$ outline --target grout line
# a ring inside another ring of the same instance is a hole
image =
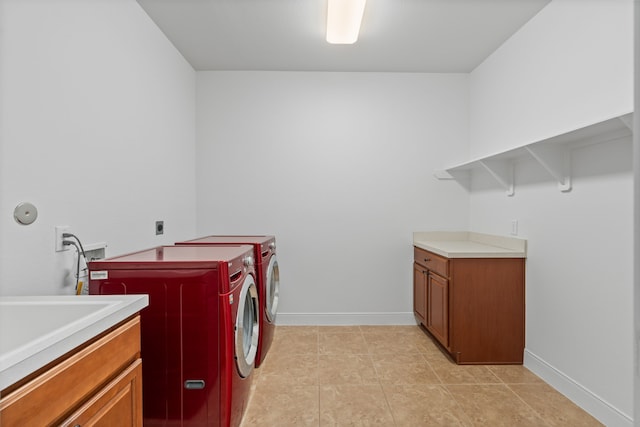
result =
[[[505,384],[508,390],[512,393],[522,402],[535,413],[537,417],[541,419],[541,420],[546,426],[551,427],[549,423],[546,421],[545,417],[541,414],[534,408],[530,405],[516,392],[508,385],[510,384]]]
[[[464,414],[465,418],[464,422],[470,421],[472,427],[474,425],[473,418],[472,416],[471,416],[467,413],[462,405],[459,401],[447,386],[446,384],[442,384],[441,386],[450,397],[458,410],[461,414]]]
[[[384,397],[387,408],[392,419],[394,427],[395,426],[397,426],[397,421],[394,413],[389,402],[389,399],[385,390],[384,386],[381,384],[379,384],[380,387]]]

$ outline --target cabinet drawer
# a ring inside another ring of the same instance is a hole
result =
[[[40,426],[51,425],[82,403],[92,394],[123,369],[139,357],[140,347],[140,322],[138,316],[69,357],[0,400],[0,424],[9,426],[28,425]]]
[[[94,426],[98,425],[132,427],[142,426],[143,422],[142,415],[142,395],[141,391],[142,371],[142,362],[139,358],[122,373],[101,390],[68,419],[62,423],[60,427],[83,426]]]
[[[449,278],[449,260],[446,258],[431,252],[422,249],[414,246],[414,260],[415,262],[440,275],[445,278]]]

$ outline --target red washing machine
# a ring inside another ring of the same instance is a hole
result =
[[[214,235],[183,242],[176,243],[176,245],[217,245],[240,244],[249,244],[253,246],[257,272],[260,307],[260,335],[258,345],[258,351],[256,359],[256,367],[259,367],[266,356],[273,340],[279,297],[279,270],[276,255],[276,244],[274,236],[251,235],[244,236],[234,235]]]
[[[222,246],[164,246],[89,263],[89,294],[149,294],[149,304],[141,313],[141,346],[143,373],[143,417],[145,426],[239,426],[248,401],[259,336],[259,306],[252,247],[248,245]]]

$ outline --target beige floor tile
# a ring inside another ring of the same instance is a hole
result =
[[[431,342],[430,345],[424,345],[422,355],[429,361],[438,362],[442,362],[446,361],[450,363],[454,363],[450,355],[446,351],[435,344],[435,343]]]
[[[437,360],[432,360],[427,357],[432,368],[443,384],[490,384],[501,383],[500,379],[491,372],[487,366],[483,365],[458,365],[451,361],[445,358]]]
[[[275,336],[281,335],[292,334],[317,334],[319,326],[312,325],[314,326],[276,326],[275,332]]]
[[[564,396],[547,384],[541,382],[537,384],[512,384],[508,385],[515,393],[537,412],[550,425],[554,427],[562,427],[566,426],[577,427],[594,427],[603,425]]]
[[[318,350],[318,336],[317,332],[310,332],[286,332],[275,336],[270,349],[265,359],[266,360],[274,354],[317,354]]]
[[[508,384],[535,383],[542,383],[543,381],[529,370],[521,365],[488,365],[488,369],[502,381]]]
[[[242,427],[273,426],[282,427],[332,425],[368,426],[373,425],[403,427],[441,425],[461,426],[557,427],[561,426],[580,427],[601,426],[598,422],[521,365],[456,365],[422,328],[410,326],[361,326],[357,327],[277,326],[273,344],[262,366],[254,372],[252,394]]]
[[[550,427],[547,423],[528,405],[521,400],[517,395],[504,384],[497,384],[493,385],[445,385],[446,389],[452,394],[465,413],[471,420],[474,426],[493,427]]]
[[[361,331],[359,326],[318,326],[318,334],[329,333],[353,333],[360,334]]]
[[[318,385],[318,354],[284,354],[270,354],[264,364],[259,368],[261,371],[256,381],[259,385],[265,383],[277,385]]]
[[[381,384],[439,384],[440,380],[432,369],[429,363],[420,354],[397,354],[392,357],[384,354],[372,354],[373,363],[378,377]]]
[[[390,407],[396,425],[404,427],[445,426],[472,426],[471,422],[451,395],[442,385],[383,385],[383,390]]]
[[[320,386],[320,426],[393,426],[394,422],[383,392],[381,386],[377,385],[330,385]]]
[[[418,328],[417,331],[418,332],[417,336],[425,338],[421,340],[420,345],[424,355],[428,357],[432,357],[438,359],[451,359],[446,352],[437,342],[430,334],[421,328]]]
[[[365,334],[370,333],[391,333],[401,335],[411,335],[420,336],[424,335],[423,331],[418,326],[412,325],[363,325],[359,327],[361,332]]]
[[[367,349],[367,345],[362,334],[360,333],[326,333],[318,335],[318,350],[320,354],[368,354]]]
[[[250,386],[251,392],[252,393],[254,393],[255,389],[256,388],[258,383],[258,379],[262,371],[263,370],[259,368],[257,369],[254,368],[251,375],[252,375],[251,388]],[[261,367],[263,366],[265,365],[261,365]]]
[[[421,354],[428,350],[427,346],[434,346],[428,337],[409,333],[370,332],[362,334],[367,344],[368,351],[373,354],[397,354],[398,352],[407,353],[412,353]]]
[[[253,427],[276,426],[280,427],[307,426],[319,426],[319,386],[285,386],[262,383],[257,386],[255,392],[252,396],[240,427]]]
[[[371,356],[367,354],[342,355],[328,354],[327,355],[321,354],[318,359],[319,369],[319,385],[346,385],[369,384],[377,384],[378,380]]]

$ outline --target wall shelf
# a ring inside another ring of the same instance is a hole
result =
[[[507,196],[515,195],[514,177],[515,161],[529,158],[536,161],[550,176],[557,184],[559,190],[563,192],[571,191],[571,150],[580,147],[597,143],[612,141],[631,136],[632,132],[633,112],[620,116],[549,138],[534,142],[501,152],[479,158],[441,170],[437,170],[434,175],[440,180],[453,179],[460,181],[470,179],[471,170],[479,169],[487,171],[495,180],[499,186],[505,190]]]

